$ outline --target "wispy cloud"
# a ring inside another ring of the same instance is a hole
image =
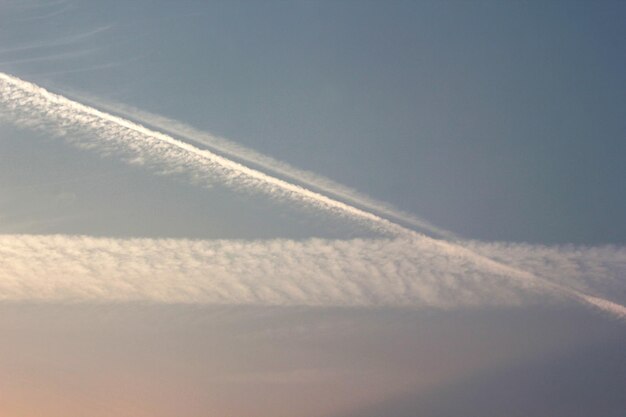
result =
[[[77,50],[65,52],[46,55],[42,55],[34,57],[23,58],[19,59],[7,60],[0,61],[0,66],[4,66],[27,63],[49,61],[57,61],[61,60],[63,61],[80,57],[83,57],[94,53],[98,49],[94,48],[89,49]]]
[[[511,266],[540,276],[552,282],[586,293],[600,295],[611,298],[626,305],[626,247],[622,247],[610,245],[591,247],[585,246],[563,245],[548,246],[544,245],[497,242],[490,243],[475,241],[463,242],[464,246],[474,251]]]
[[[39,20],[50,19],[65,13],[72,7],[72,4],[67,2],[62,2],[60,3],[55,3],[51,6],[59,6],[54,10],[49,11],[42,14],[38,14],[18,19],[25,22]]]
[[[452,307],[456,306],[511,305],[549,297],[573,299],[625,318],[626,308],[603,297],[546,278],[542,269],[528,271],[493,248],[430,238],[371,212],[269,174],[120,117],[95,109],[6,74],[0,73],[0,118],[24,127],[37,129],[62,138],[77,146],[119,156],[131,163],[143,165],[163,174],[181,174],[203,187],[219,182],[237,189],[263,193],[268,196],[318,208],[356,221],[391,238],[371,241],[310,241],[302,243],[291,241],[243,242],[224,241],[204,242],[160,240],[97,240],[88,238],[8,236],[1,241],[5,257],[1,294],[5,299],[33,299],[147,300],[169,302],[193,302],[290,305],[375,305]],[[298,171],[244,151],[243,155],[256,164],[296,176]],[[308,177],[303,182],[318,180]]]
[[[68,236],[5,235],[0,237],[0,297],[6,300],[113,301],[141,300],[159,302],[278,305],[363,306],[381,305],[398,306],[429,306],[443,308],[464,306],[515,305],[536,300],[539,295],[563,297],[555,288],[536,282],[518,280],[462,254],[449,254],[428,239],[362,240],[335,241],[314,239],[302,242],[288,240],[246,241],[216,240],[212,241],[133,239],[109,239]]]
[[[224,240],[204,241],[173,239],[115,239],[72,236],[2,235],[0,243],[0,299],[15,301],[34,300],[64,302],[81,301],[102,302],[141,301],[164,303],[190,303],[293,306],[382,306],[420,308],[426,307],[446,309],[466,307],[513,306],[576,300],[625,318],[626,308],[603,297],[607,292],[624,291],[624,283],[615,281],[610,288],[583,281],[584,270],[601,268],[616,276],[625,273],[626,249],[589,249],[588,256],[582,256],[573,271],[570,286],[584,285],[591,296],[561,285],[539,280],[520,279],[499,265],[482,262],[467,252],[449,252],[430,238],[355,240],[331,240],[313,239],[305,241],[281,240],[253,241]],[[535,268],[536,273],[550,275],[550,266],[538,261]],[[538,247],[531,257],[541,259],[547,251]],[[568,256],[551,253],[551,257],[564,259]]]
[[[164,132],[209,149],[211,151],[249,166],[256,167],[277,177],[309,188],[347,203],[377,214],[381,216],[418,229],[430,234],[451,238],[455,237],[452,232],[439,228],[412,214],[401,211],[384,202],[376,200],[353,189],[310,171],[300,169],[289,164],[258,152],[225,138],[214,135],[172,119],[158,115],[120,103],[106,101],[81,93],[71,92],[71,95],[102,109]]]
[[[58,38],[52,40],[48,39],[40,41],[17,45],[9,48],[0,49],[0,54],[14,54],[12,53],[44,49],[48,49],[53,47],[70,46],[75,46],[75,44],[110,30],[114,25],[110,24],[110,25],[103,26],[84,32],[74,34]]]
[[[373,214],[300,186],[266,174],[209,151],[200,149],[190,144],[124,119],[68,99],[27,82],[0,72],[0,105],[3,110],[0,118],[19,125],[40,130],[59,136],[80,147],[92,149],[104,154],[116,154],[131,163],[148,166],[160,173],[185,175],[197,184],[208,186],[217,181],[244,190],[262,192],[271,197],[284,199],[318,208],[357,220],[382,233],[394,235],[412,234],[410,230]]]

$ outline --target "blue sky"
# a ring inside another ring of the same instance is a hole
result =
[[[0,0],[0,335],[0,393],[0,414],[20,416],[164,416],[320,417],[499,416],[621,416],[626,405],[618,387],[624,386],[626,275],[626,117],[626,3],[617,1],[573,2],[192,1]]]
[[[463,236],[473,239],[582,244],[623,243],[626,239],[626,197],[619,187],[626,173],[621,158],[625,150],[623,24],[624,6],[619,2],[552,2],[541,4],[486,2],[396,2],[391,6],[375,2],[263,2],[255,5],[248,2],[85,2],[26,8],[17,3],[7,3],[4,14],[2,68],[41,84],[112,99],[182,121],[343,183]]]

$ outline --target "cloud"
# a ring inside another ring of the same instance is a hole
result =
[[[514,306],[582,299],[562,286],[513,276],[498,265],[480,262],[468,253],[445,251],[430,238],[401,239],[309,240],[304,241],[282,240],[248,241],[230,240],[138,239],[114,239],[73,236],[2,235],[0,242],[0,299],[7,301],[100,302],[142,301],[160,303],[186,303],[287,306],[381,306],[419,308],[427,307],[445,309],[467,307]],[[614,306],[600,295],[597,288],[588,287],[588,291],[595,291],[594,300],[611,310]],[[623,268],[626,250],[620,250],[615,262],[604,266]],[[580,263],[580,269],[594,268],[592,257]]]
[[[358,240],[338,241],[317,239],[301,242],[288,240],[252,241],[217,240],[213,241],[130,239],[107,239],[65,236],[8,235],[0,237],[0,258],[4,260],[0,269],[0,297],[6,300],[85,301],[148,301],[170,303],[201,303],[224,304],[337,306],[432,306],[442,308],[477,305],[517,305],[540,294],[554,294],[554,290],[540,285],[516,280],[476,263],[469,257],[447,254],[427,240]]]
[[[450,238],[456,237],[452,232],[439,228],[412,214],[401,211],[384,202],[376,200],[353,189],[310,171],[303,170],[243,146],[228,139],[205,132],[175,120],[126,105],[121,103],[109,102],[80,93],[71,92],[71,95],[99,108],[138,122],[142,124],[183,139],[187,142],[195,143],[207,148],[211,151],[250,166],[256,167],[277,177],[309,188],[347,203],[418,229],[429,234]]]
[[[475,241],[463,242],[463,246],[481,255],[487,256],[497,262],[509,265],[517,270],[523,270],[540,277],[563,288],[567,288],[577,294],[581,301],[602,310],[607,311],[620,318],[626,318],[626,258],[626,248],[608,245],[604,246],[593,247],[566,245],[560,246],[552,246],[497,242],[488,243]],[[615,299],[615,303],[606,299]]]
[[[456,307],[461,306],[516,305],[545,297],[574,299],[620,317],[626,317],[626,308],[607,299],[570,286],[569,282],[550,279],[541,268],[529,271],[519,252],[503,251],[502,247],[433,239],[402,226],[379,215],[276,177],[125,119],[79,103],[4,73],[0,73],[0,118],[23,127],[36,129],[60,137],[77,146],[124,158],[127,162],[146,166],[162,174],[179,174],[204,187],[216,181],[240,190],[259,192],[272,197],[319,209],[356,221],[392,239],[371,240],[294,242],[282,240],[258,242],[219,241],[203,242],[160,240],[100,240],[88,238],[11,236],[3,238],[3,249],[11,261],[4,262],[1,294],[5,299],[88,300],[104,301],[143,300],[159,302],[188,302],[281,305],[374,305]],[[243,156],[285,174],[296,175],[298,171],[244,152]],[[318,180],[306,177],[303,182]]]
[[[358,221],[374,230],[389,235],[407,235],[412,231],[374,214],[357,208],[303,187],[266,174],[206,150],[202,150],[190,144],[122,118],[98,110],[50,92],[35,85],[0,72],[0,107],[3,111],[0,117],[14,124],[43,131],[63,138],[77,146],[94,150],[107,155],[111,154],[119,156],[131,163],[147,166],[163,174],[181,174],[200,185],[209,186],[216,181],[243,190],[261,192],[273,198],[285,199],[308,206],[312,206]]]
[[[77,43],[109,30],[114,26],[112,25],[105,25],[89,31],[75,34],[53,40],[48,40],[25,44],[20,45],[8,48],[0,49],[0,54],[11,54],[16,52],[31,51],[31,50],[48,49],[52,47],[73,46]]]
[[[626,248],[611,245],[592,247],[585,246],[563,245],[547,246],[516,243],[467,241],[464,246],[478,253],[489,257],[494,260],[537,275],[557,284],[570,287],[580,292],[606,296],[614,299],[622,304],[626,304]]]

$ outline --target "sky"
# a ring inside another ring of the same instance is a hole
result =
[[[14,416],[313,416],[323,417],[494,416],[622,416],[626,407],[619,388],[626,383],[626,260],[626,138],[625,3],[617,1],[524,3],[520,2],[187,1],[0,0],[0,335],[0,414]]]

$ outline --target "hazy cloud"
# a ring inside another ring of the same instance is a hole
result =
[[[36,129],[58,136],[79,147],[95,150],[102,154],[118,156],[133,164],[145,165],[163,174],[182,174],[199,185],[208,186],[215,181],[240,189],[265,193],[269,196],[315,207],[359,221],[375,230],[388,235],[405,235],[413,232],[381,217],[305,188],[266,174],[206,150],[201,149],[162,133],[154,131],[128,120],[109,114],[49,92],[35,85],[0,72],[0,106],[3,110],[0,116],[7,121],[24,127]]]
[[[468,252],[443,250],[439,243],[428,238],[362,240],[329,240],[315,239],[304,241],[282,240],[252,241],[224,240],[205,241],[162,239],[115,239],[68,236],[0,235],[0,298],[6,300],[79,301],[109,302],[132,301],[250,305],[375,306],[455,308],[462,307],[510,306],[575,299],[594,304],[583,295],[562,285],[512,274],[497,263],[483,262]],[[598,268],[599,264],[615,276],[623,273],[626,250],[615,250],[608,256],[582,256],[573,272],[571,286],[583,286],[584,270]],[[619,281],[610,289],[587,282],[585,289],[593,294],[599,307],[618,315],[620,306],[603,299],[603,291],[619,289]],[[549,272],[549,268],[536,263],[535,273]],[[544,254],[539,250],[534,253],[535,258]]]
[[[626,308],[597,294],[582,284],[572,288],[569,280],[585,276],[584,271],[555,280],[553,268],[542,269],[534,253],[548,253],[540,248],[512,248],[498,244],[494,246],[431,239],[365,210],[267,174],[207,150],[203,150],[163,133],[71,100],[9,75],[0,73],[0,104],[3,118],[15,124],[56,135],[77,146],[123,157],[127,162],[149,166],[161,174],[180,173],[203,187],[217,181],[238,189],[262,192],[268,196],[319,208],[357,221],[394,239],[338,241],[313,240],[304,242],[281,240],[259,242],[155,240],[120,240],[67,237],[10,236],[3,238],[2,249],[10,260],[3,263],[2,295],[5,299],[96,300],[149,300],[153,301],[280,305],[376,305],[456,307],[461,306],[511,305],[538,300],[538,295],[573,299],[626,318]],[[562,251],[552,254],[572,268],[597,269],[595,255],[574,261]],[[295,176],[298,171],[252,154],[243,153],[248,159]],[[617,250],[617,266],[623,270],[623,250]],[[607,275],[598,273],[595,280]]]

